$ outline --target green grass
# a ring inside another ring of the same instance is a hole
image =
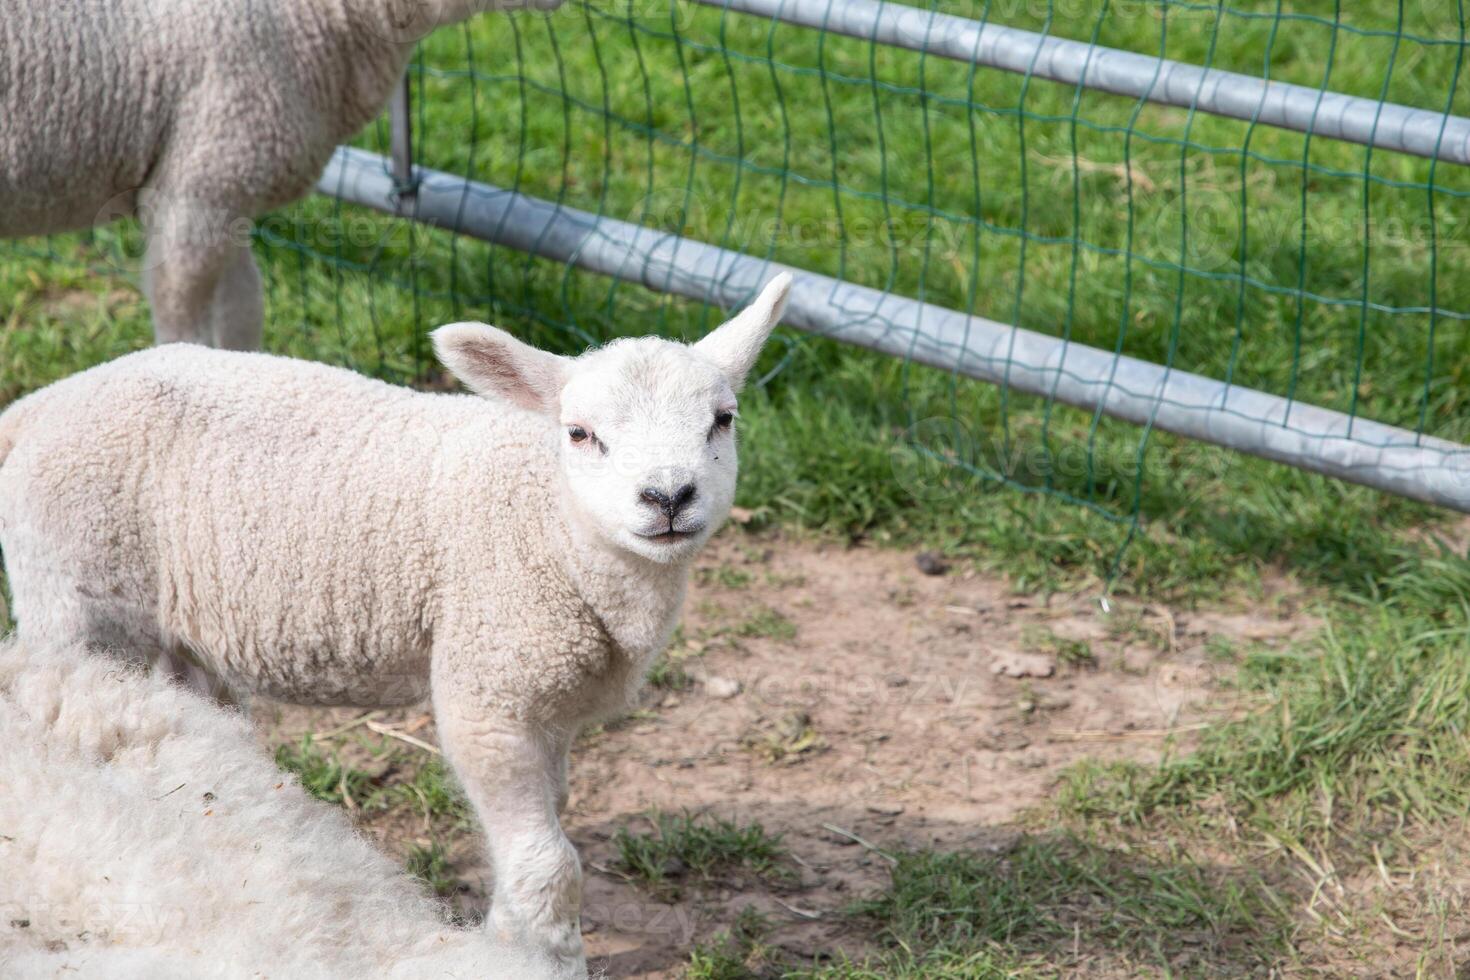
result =
[[[769,835],[759,823],[743,824],[720,818],[686,814],[653,813],[650,817],[652,832],[636,833],[625,827],[619,829],[614,839],[618,854],[618,867],[633,879],[655,890],[669,889],[673,879],[688,876],[706,880],[719,875],[742,871],[762,877],[781,877],[785,870],[782,861],[786,852],[779,835]]]
[[[425,164],[1051,334],[1462,441],[1470,437],[1470,330],[1424,308],[1470,312],[1470,171],[1072,89],[691,6],[572,4],[549,19],[488,17],[437,34],[422,47],[417,142]],[[740,503],[768,523],[888,544],[931,547],[1006,575],[1018,591],[1116,592],[1184,605],[1270,598],[1281,576],[1303,587],[1324,630],[1284,651],[1240,643],[1214,650],[1253,713],[1151,766],[1081,765],[1046,819],[1066,823],[1074,837],[1033,839],[1015,856],[906,854],[889,889],[863,912],[892,943],[874,960],[822,966],[824,978],[1056,975],[1066,923],[1120,973],[1246,973],[1293,959],[1283,930],[1302,929],[1297,946],[1337,956],[1373,926],[1355,920],[1335,947],[1287,883],[1324,867],[1365,868],[1387,853],[1406,875],[1457,827],[1470,801],[1470,566],[1462,547],[1437,544],[1448,515],[1428,507],[1120,423],[783,329],[761,365],[768,378],[742,395]],[[313,197],[263,222],[256,246],[268,284],[268,347],[408,382],[439,382],[424,336],[441,321],[483,318],[558,351],[632,332],[696,337],[721,311]],[[1457,46],[1418,41],[1458,37],[1453,4],[1403,4],[1405,41],[1394,45],[1396,5],[1346,4],[1336,33],[1318,5],[1288,5],[1278,26],[1275,1],[1039,4],[939,0],[938,10],[1258,75],[1304,84],[1366,96],[1470,115],[1470,86],[1455,85]],[[0,245],[0,402],[149,342],[148,312],[135,287],[136,229],[120,225],[91,234]],[[738,828],[693,827],[687,818],[660,818],[656,834],[619,837],[631,873],[652,881],[662,869],[744,852]],[[327,800],[369,788],[319,748],[304,743],[277,758]],[[424,769],[403,792],[433,818],[465,813],[448,780]],[[1432,894],[1399,918],[1427,937],[1452,914]],[[731,634],[791,639],[778,615],[726,624]],[[1217,943],[1201,966],[1178,961],[1184,933]],[[1152,642],[1153,624],[1120,620],[1112,632]],[[749,949],[703,951],[706,975]],[[748,573],[719,569],[710,583],[738,590]],[[382,150],[387,131],[379,124],[358,142]],[[1264,881],[1239,870],[1270,865],[1283,873]],[[1179,858],[1188,851],[1216,856],[1212,868]]]
[[[728,937],[721,937],[722,941],[706,944],[697,944],[690,954],[689,961],[684,974],[686,980],[750,980],[757,975],[751,968],[747,960],[746,951]]]
[[[1181,851],[1166,862],[1065,837],[1025,838],[1003,856],[922,852],[899,854],[888,890],[856,910],[874,923],[883,942],[920,962],[935,950],[954,957],[991,949],[1023,961],[1039,957],[1061,968],[1085,950],[1089,958],[1106,958],[1116,968],[1171,970],[1190,975],[1241,975],[1262,970],[1288,952],[1288,920],[1254,875],[1201,866]]]
[[[887,888],[844,911],[881,947],[879,952],[861,961],[842,960],[823,966],[783,961],[762,943],[763,930],[743,916],[730,931],[692,951],[687,976],[701,980],[779,976],[827,980],[864,980],[881,977],[998,978],[1073,975],[1080,969],[1112,976],[1255,976],[1295,963],[1292,920],[1273,883],[1257,872],[1213,865],[1181,848],[1148,855],[1135,848],[1112,847],[1063,833],[1024,837],[1002,854],[899,852]]]
[[[752,573],[727,564],[723,564],[714,568],[700,568],[696,570],[696,579],[702,586],[719,586],[727,589],[738,590],[748,588],[754,578]]]
[[[809,971],[800,971],[786,975],[821,980],[1032,980],[1039,977],[1056,977],[1057,972],[994,948],[988,948],[966,953],[942,947],[919,956],[902,951],[857,962],[844,959],[834,964]]]
[[[337,753],[324,750],[308,735],[303,737],[299,745],[279,745],[274,756],[277,766],[284,771],[295,774],[306,791],[319,799],[336,804],[346,804],[349,799],[359,806],[373,789],[374,778],[364,771],[342,763]]]
[[[670,656],[667,651],[658,656],[648,670],[647,681],[653,688],[671,692],[684,690],[690,687],[693,681],[679,658]]]
[[[428,845],[415,844],[410,847],[405,860],[405,867],[409,874],[422,880],[435,895],[443,897],[453,893],[459,886],[459,882],[452,872],[447,855],[442,845],[436,842]]]
[[[789,642],[795,639],[797,632],[795,624],[778,610],[764,606],[759,606],[730,631],[730,635],[742,638],[762,638],[775,640],[779,642]]]
[[[446,819],[454,830],[472,827],[474,817],[471,805],[449,769],[439,758],[434,758],[419,767],[412,777],[395,785],[392,789],[396,800],[410,803],[426,821]]]
[[[1105,816],[1135,825],[1166,811],[1187,812],[1210,800],[1218,823],[1226,818],[1322,846],[1404,819],[1454,820],[1470,805],[1470,760],[1463,737],[1470,720],[1470,667],[1463,653],[1470,647],[1470,627],[1438,623],[1436,617],[1398,613],[1390,608],[1341,615],[1324,636],[1303,647],[1281,651],[1260,650],[1245,658],[1241,684],[1262,706],[1240,722],[1211,729],[1200,748],[1168,759],[1156,768],[1088,766],[1077,770],[1064,790],[1064,808],[1082,816]]]
[[[702,652],[705,644],[720,640],[735,641],[750,639],[767,639],[782,643],[790,643],[797,636],[797,627],[785,614],[770,606],[756,602],[741,602],[733,608],[711,599],[704,599],[697,605],[697,611],[711,623],[700,629],[695,641]],[[680,645],[676,640],[675,647]]]
[[[1097,658],[1087,640],[1064,637],[1049,628],[1042,626],[1031,626],[1023,629],[1021,638],[1023,644],[1028,650],[1052,655],[1061,666],[1076,668],[1092,667],[1097,665]]]
[[[771,921],[752,906],[746,905],[739,912],[731,929],[718,935],[709,943],[696,944],[690,955],[685,974],[686,980],[751,980],[755,978],[780,976],[785,972],[779,968],[777,954],[763,941],[771,926]]]

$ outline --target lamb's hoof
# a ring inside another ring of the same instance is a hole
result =
[[[497,928],[492,925],[487,931],[493,948],[503,950],[507,959],[514,958],[521,971],[515,975],[540,980],[586,980],[588,972],[580,931],[575,925],[568,928],[557,928],[550,931]]]
[[[394,980],[419,980],[426,977],[472,977],[478,980],[587,980],[588,970],[579,944],[575,953],[559,955],[542,946],[533,946],[522,940],[505,938],[494,929],[472,934],[460,933],[443,948],[397,964],[389,976]]]

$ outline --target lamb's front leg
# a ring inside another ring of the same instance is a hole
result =
[[[522,950],[538,964],[545,978],[582,978],[587,974],[580,930],[581,870],[577,854],[560,827],[557,811],[564,740],[523,722],[505,718],[468,695],[468,689],[454,684],[446,695],[436,677],[435,705],[437,726],[446,755],[474,805],[485,833],[495,880],[487,927],[494,942]]]

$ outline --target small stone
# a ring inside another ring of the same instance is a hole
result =
[[[866,809],[870,812],[876,814],[890,816],[896,816],[901,814],[905,811],[905,807],[901,804],[892,802],[885,802],[881,801],[867,804]]]
[[[935,551],[924,551],[917,554],[915,558],[916,565],[921,573],[931,576],[937,576],[945,574],[949,568],[948,564],[940,553]]]
[[[740,692],[741,686],[737,680],[716,675],[710,675],[705,679],[704,684],[705,691],[711,697],[718,699],[727,699],[732,698]]]

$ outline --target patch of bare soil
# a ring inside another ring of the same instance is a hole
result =
[[[573,754],[571,803],[563,821],[587,868],[583,923],[591,963],[613,977],[677,977],[691,947],[732,928],[743,907],[752,906],[772,923],[765,941],[795,960],[838,951],[861,956],[871,939],[842,909],[887,883],[887,852],[904,848],[1006,850],[1016,841],[1018,815],[1051,797],[1061,771],[1080,758],[1155,760],[1170,733],[1188,740],[1206,721],[1251,710],[1230,692],[1235,651],[1245,644],[1284,643],[1315,628],[1284,583],[1270,602],[1193,611],[1114,603],[1105,613],[1096,596],[1018,596],[1001,580],[911,553],[822,545],[734,532],[720,536],[700,561],[680,635],[639,709],[626,719],[586,734]],[[617,869],[617,830],[648,831],[648,812],[688,810],[760,825],[782,838],[791,855],[789,876],[766,882],[746,876],[703,882],[673,878],[676,888],[654,895]],[[472,829],[448,827],[411,806],[356,807],[361,826],[393,854],[436,837],[447,845],[450,874],[462,883],[454,900],[471,914],[483,908],[488,879]],[[271,747],[310,731],[329,732],[362,717],[362,711],[257,707],[256,716]],[[390,734],[397,751],[385,760],[336,736],[341,755],[388,785],[422,749]],[[389,730],[432,745],[435,735],[425,707],[373,715],[371,731]]]

